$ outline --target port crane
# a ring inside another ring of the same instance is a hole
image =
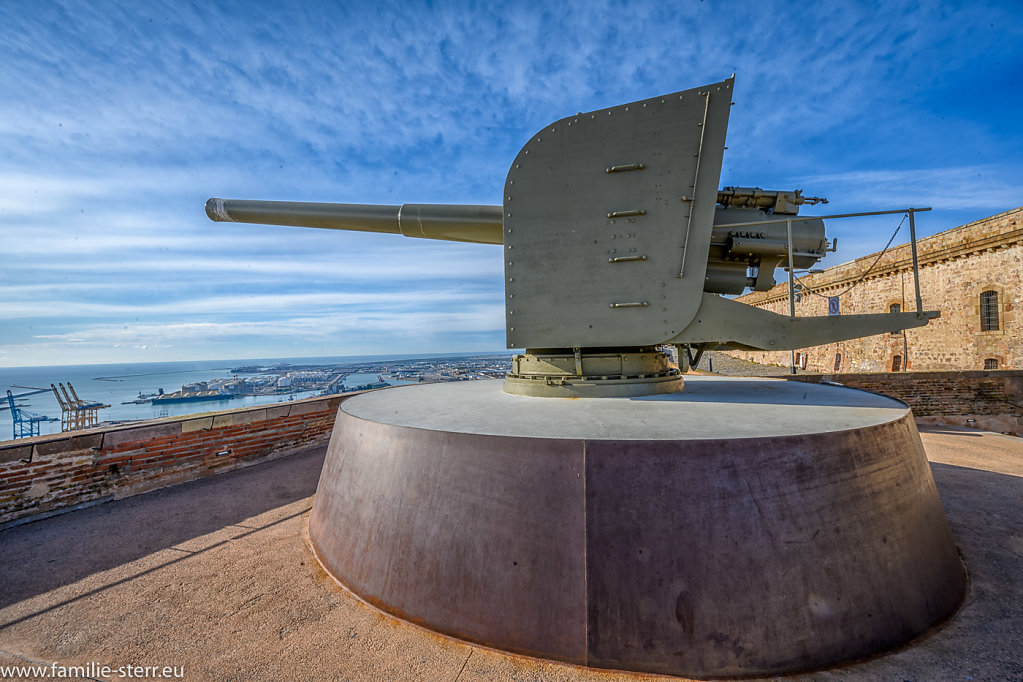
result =
[[[58,383],[60,390],[51,383],[50,387],[62,410],[62,431],[67,431],[88,428],[98,425],[98,410],[110,407],[110,405],[95,401],[83,401],[77,394],[72,384],[68,382],[66,389],[63,383]]]
[[[8,388],[7,393],[7,399],[9,406],[0,407],[0,410],[7,409],[11,411],[13,426],[13,439],[35,436],[40,435],[40,423],[57,420],[43,415],[37,415],[21,408],[15,401],[18,398],[24,397],[45,391],[45,389],[34,389],[26,393],[13,394]],[[14,388],[32,388],[30,387],[19,387]]]

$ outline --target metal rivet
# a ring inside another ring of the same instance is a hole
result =
[[[508,228],[507,231],[507,233],[512,233],[512,228]]]
[[[506,198],[507,200],[511,200],[512,198],[511,196],[507,196]]]
[[[511,250],[514,247],[511,245],[507,245],[507,249]]]
[[[509,282],[513,282],[514,280],[514,278],[509,278],[508,280]]]

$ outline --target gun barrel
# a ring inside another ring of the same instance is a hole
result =
[[[222,222],[237,222],[400,234],[412,237],[476,243],[503,244],[503,211],[502,206],[425,204],[381,205],[266,201],[211,198],[206,203],[206,213],[211,220]]]
[[[718,191],[717,203],[724,207],[757,208],[764,210],[769,209],[778,214],[798,214],[798,206],[806,204],[829,203],[825,197],[804,197],[801,190],[786,191],[782,190],[764,190],[758,187],[738,187],[730,186]]]

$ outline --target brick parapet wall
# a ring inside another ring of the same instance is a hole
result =
[[[291,403],[156,420],[110,428],[71,432],[0,443],[0,527],[101,501],[120,498],[273,459],[328,442],[338,408],[347,395],[310,399]],[[805,375],[787,376],[790,380],[813,382],[830,381],[896,398],[910,404],[918,421],[961,425],[1017,434],[1023,433],[1023,370],[881,373]]]
[[[832,382],[888,396],[903,401],[911,407],[918,422],[966,426],[1019,435],[1023,432],[1023,371],[1017,370],[991,371],[871,373],[850,373],[786,376],[789,380],[815,383]]]
[[[273,459],[327,442],[340,404],[348,395],[307,399],[281,404],[146,421],[130,425],[70,432],[0,443],[0,527],[11,523],[109,499],[116,499]]]

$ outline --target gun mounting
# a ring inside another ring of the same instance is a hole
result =
[[[673,368],[658,358],[657,346],[669,344],[696,351],[711,348],[788,350],[922,326],[939,315],[936,311],[812,317],[784,316],[721,297],[773,288],[775,268],[810,268],[836,246],[827,239],[822,217],[798,216],[799,206],[828,203],[824,197],[803,196],[802,190],[766,190],[756,187],[718,187],[734,79],[566,118],[544,127],[526,142],[508,169],[501,207],[434,204],[370,205],[209,199],[205,212],[213,220],[391,233],[413,237],[498,245],[504,247],[506,346],[528,350],[516,359],[504,390],[532,395],[632,395],[680,391],[688,353],[679,352],[681,368]]]

